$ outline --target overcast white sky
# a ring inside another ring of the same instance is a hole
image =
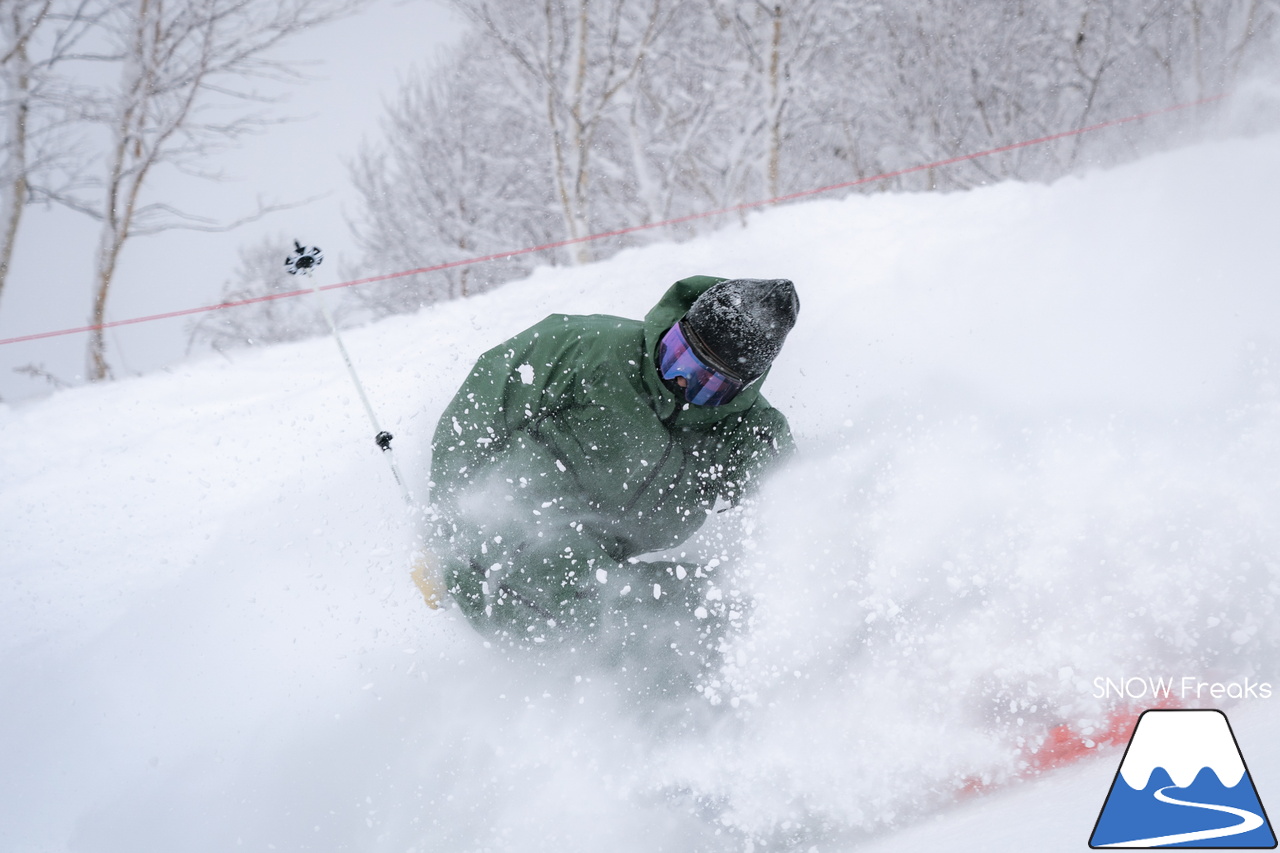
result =
[[[280,57],[307,61],[311,81],[292,88],[279,111],[301,120],[273,127],[218,158],[226,178],[216,183],[161,176],[179,194],[178,204],[187,211],[232,220],[253,210],[259,197],[267,204],[323,197],[224,234],[178,231],[133,240],[126,248],[107,308],[109,321],[217,303],[222,283],[232,277],[240,247],[268,235],[285,234],[322,247],[335,268],[342,256],[356,255],[347,221],[357,205],[344,162],[356,153],[362,139],[375,137],[385,102],[395,97],[399,81],[415,67],[428,67],[441,48],[455,41],[466,24],[439,0],[375,0],[361,14],[323,27],[284,45]],[[91,262],[96,240],[95,222],[64,211],[29,210],[11,276],[0,301],[0,339],[88,324],[91,307]],[[82,374],[87,336],[80,334],[0,347],[0,400],[11,403],[49,390],[48,383],[15,373],[14,368],[33,363],[68,381]],[[154,369],[183,356],[190,319],[175,319],[108,330],[109,357],[119,377]]]

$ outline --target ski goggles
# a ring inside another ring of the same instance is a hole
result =
[[[685,332],[681,321],[672,326],[661,338],[656,351],[656,360],[659,374],[675,394],[682,394],[688,403],[703,406],[718,406],[729,402],[752,381],[744,380],[728,371],[713,365],[698,353]],[[687,382],[682,390],[673,381],[682,376]]]

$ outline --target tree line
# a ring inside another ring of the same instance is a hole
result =
[[[446,0],[472,23],[468,34],[446,55],[413,73],[386,111],[378,137],[353,155],[350,176],[363,201],[353,220],[364,274],[425,267],[677,218],[894,171],[1225,92],[1275,56],[1277,5],[1273,0],[914,0],[543,0]],[[0,299],[25,207],[38,199],[66,205],[100,222],[92,318],[100,323],[118,257],[130,237],[171,227],[226,228],[145,194],[146,180],[162,162],[199,172],[212,150],[273,119],[254,109],[254,80],[290,74],[266,57],[278,41],[356,6],[359,0],[0,0],[0,95],[5,131],[0,174]],[[1195,116],[1180,114],[853,187],[850,192],[959,190],[1005,179],[1049,181],[1087,165],[1109,165],[1141,154]],[[722,217],[345,290],[338,313],[352,323],[486,291],[543,263],[578,264],[651,239],[682,239],[726,223]],[[209,314],[192,328],[193,345],[224,347],[301,337],[324,329],[310,307],[284,300]],[[222,298],[228,301],[289,289],[277,257],[282,240],[248,247]],[[89,346],[89,378],[109,376],[100,333]],[[225,119],[201,109],[213,98],[247,107]]]
[[[450,56],[411,79],[388,111],[381,138],[361,151],[352,173],[364,200],[358,237],[370,270],[408,269],[679,217],[890,172],[1224,92],[1274,54],[1277,5],[1263,0],[919,0],[788,0],[554,0],[536,5],[511,0],[452,0],[474,25],[471,34]],[[1109,165],[1143,152],[1185,115],[875,182],[850,191],[955,190],[1008,179],[1045,181],[1087,165]],[[391,313],[488,289],[541,263],[582,263],[644,240],[678,238],[723,225],[723,219],[564,248],[552,257],[514,259],[365,288],[360,295],[372,313]]]

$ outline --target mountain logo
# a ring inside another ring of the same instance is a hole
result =
[[[1147,710],[1140,716],[1089,840],[1090,848],[1161,848],[1166,847],[1256,849],[1276,849],[1276,839],[1225,714],[1216,710]]]

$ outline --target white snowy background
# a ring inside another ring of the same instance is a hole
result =
[[[406,574],[415,534],[331,341],[324,339],[178,364],[163,372],[0,408],[0,848],[7,851],[446,850],[1083,850],[1120,756],[1116,749],[1029,782],[1014,782],[1020,755],[1059,722],[1087,730],[1116,703],[1093,698],[1093,678],[1140,675],[1279,683],[1276,602],[1280,589],[1280,311],[1275,202],[1280,193],[1280,136],[1210,142],[1049,186],[1008,183],[964,193],[880,195],[773,209],[690,243],[650,245],[583,268],[541,270],[496,292],[349,332],[347,343],[415,491],[422,497],[434,421],[480,351],[553,311],[641,316],[673,280],[693,273],[795,279],[802,316],[764,391],[789,416],[803,452],[754,508],[749,543],[731,541],[742,519],[719,518],[691,548],[732,554],[720,577],[757,600],[751,633],[735,642],[712,721],[693,734],[656,726],[617,696],[609,673],[530,668],[485,647],[456,611],[428,612]],[[1227,706],[1264,804],[1280,802],[1279,697]],[[993,793],[957,798],[972,779],[996,784]]]

